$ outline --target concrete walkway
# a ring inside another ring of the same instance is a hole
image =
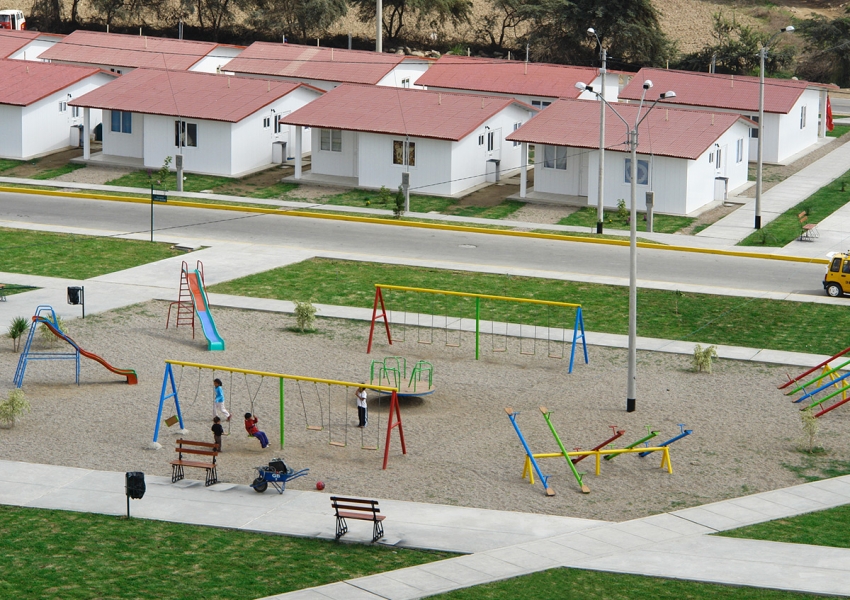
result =
[[[850,550],[705,536],[712,533],[850,503],[850,475],[620,523],[387,500],[380,500],[387,535],[381,543],[394,546],[460,552],[465,556],[271,597],[276,598],[311,599],[412,599],[558,567],[569,567],[839,595],[850,595]],[[137,518],[327,539],[333,539],[335,523],[328,494],[287,490],[281,495],[270,492],[258,494],[245,485],[217,484],[206,489],[200,481],[186,480],[173,484],[165,477],[146,477],[147,489],[144,499],[131,501],[131,514]],[[125,514],[124,474],[9,461],[0,461],[0,504],[116,515]],[[368,543],[372,535],[369,523],[351,523],[346,541]]]

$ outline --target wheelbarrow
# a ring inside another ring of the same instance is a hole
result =
[[[280,458],[271,460],[268,465],[254,467],[258,475],[250,486],[258,493],[262,493],[266,491],[270,483],[280,495],[284,492],[287,482],[293,479],[305,476],[310,470],[307,468],[296,471],[288,467]]]

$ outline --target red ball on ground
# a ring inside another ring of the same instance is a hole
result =
[[[316,484],[316,489],[321,491],[322,490],[325,488],[325,485],[322,481],[318,481]]]

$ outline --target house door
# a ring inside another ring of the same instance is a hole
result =
[[[715,154],[715,169],[717,177],[724,177],[726,174],[726,162],[727,146],[725,145],[722,147],[717,147]]]
[[[499,128],[494,130],[488,130],[487,137],[487,160],[501,160],[501,129]]]
[[[578,179],[579,183],[578,188],[578,196],[588,196],[588,181],[589,175],[588,171],[589,165],[588,167],[589,154],[585,151],[581,151],[580,156],[578,174]]]

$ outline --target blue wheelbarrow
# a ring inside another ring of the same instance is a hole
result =
[[[281,494],[284,492],[287,482],[294,479],[305,476],[309,472],[308,468],[303,469],[296,471],[288,467],[280,458],[271,460],[268,465],[255,467],[258,475],[254,480],[251,486],[256,492],[261,493],[265,492],[270,484]]]

